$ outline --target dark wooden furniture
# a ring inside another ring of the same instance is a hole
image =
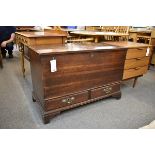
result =
[[[75,44],[55,45],[50,45],[30,46],[30,62],[32,79],[33,87],[33,101],[37,100],[40,105],[43,119],[44,123],[48,123],[50,118],[62,111],[82,105],[110,96],[112,96],[119,99],[121,97],[120,84],[123,74],[124,63],[126,54],[126,49],[124,48],[106,45],[104,44],[85,43],[81,44]],[[51,60],[56,60],[57,72],[51,72],[51,68],[50,63]]]
[[[0,52],[0,67],[3,68],[2,56],[1,49]]]
[[[29,54],[28,47],[34,45],[41,45],[60,44],[64,44],[67,39],[67,33],[63,31],[51,30],[47,30],[49,31],[37,32],[16,32],[16,43],[18,44],[20,53],[21,53],[21,64],[23,76],[25,77],[25,72],[24,57],[28,59],[26,60],[30,60],[29,58]]]
[[[136,82],[138,78],[139,77],[146,73],[148,69],[149,61],[151,53],[150,49],[148,54],[147,51],[147,49],[149,45],[147,44],[131,42],[126,41],[122,41],[120,42],[107,42],[107,44],[112,45],[123,47],[124,47],[128,48],[127,52],[126,57],[124,68],[123,76],[123,80],[126,80],[134,78],[133,88],[134,87],[135,87]]]

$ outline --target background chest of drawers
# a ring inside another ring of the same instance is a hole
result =
[[[124,47],[128,48],[127,52],[126,57],[124,68],[123,76],[123,80],[125,80],[129,79],[134,78],[133,88],[135,86],[137,79],[137,78],[141,76],[147,72],[151,54],[150,50],[147,50],[148,46],[148,44],[138,43],[123,41],[119,42],[108,42],[108,44],[113,45]]]
[[[122,97],[121,96],[120,87],[120,83],[122,79],[123,73],[124,64],[126,53],[126,49],[102,44],[68,44],[64,45],[36,46],[30,47],[30,57],[31,61],[30,62],[32,79],[33,87],[33,99],[37,101],[40,105],[43,119],[44,123],[48,123],[50,118],[64,110],[72,108],[92,102],[106,97],[111,96],[118,98]],[[51,72],[51,68],[50,63],[51,60],[56,60],[57,72]]]

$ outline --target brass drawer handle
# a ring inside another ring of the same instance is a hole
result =
[[[62,99],[63,104],[64,103],[68,103],[68,104],[72,103],[75,99],[75,97],[69,97],[71,98]]]
[[[110,93],[112,91],[112,87],[106,87],[102,90],[107,94]]]

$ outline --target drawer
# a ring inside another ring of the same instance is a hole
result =
[[[137,48],[133,49],[128,49],[127,52],[126,59],[139,58],[147,56],[146,55],[146,50],[147,52],[146,48]]]
[[[123,80],[126,79],[138,76],[142,75],[146,73],[148,69],[148,66],[143,66],[145,67],[136,67],[138,68],[124,70],[123,79]]]
[[[126,60],[125,63],[124,69],[136,68],[142,66],[147,66],[149,63],[149,58],[151,57],[141,57],[143,58],[139,57],[140,58],[136,57],[138,58],[130,59]]]
[[[52,110],[60,108],[74,104],[83,102],[88,100],[88,91],[86,91],[76,94],[63,97],[58,98],[45,101],[45,110]]]
[[[116,84],[114,85],[108,85],[98,88],[91,90],[91,99],[98,98],[99,97],[106,96],[119,91],[120,89],[120,84]]]

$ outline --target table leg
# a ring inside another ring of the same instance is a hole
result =
[[[19,45],[20,56],[21,58],[21,64],[23,76],[25,79],[25,71],[24,58],[24,46],[21,42]]]
[[[138,77],[135,77],[133,85],[133,89],[135,87]]]

